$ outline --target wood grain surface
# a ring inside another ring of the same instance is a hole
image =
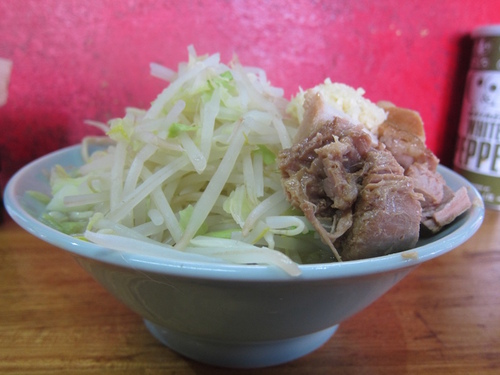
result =
[[[178,355],[155,340],[148,332],[139,317],[112,297],[86,273],[69,254],[37,239],[20,228],[5,214],[0,226],[0,374],[227,374],[231,373],[288,374],[500,374],[500,212],[487,211],[485,221],[478,233],[464,245],[449,253],[420,266],[385,295],[366,309],[343,323],[330,341],[313,353],[288,364],[264,369],[242,371],[216,368],[196,363]]]

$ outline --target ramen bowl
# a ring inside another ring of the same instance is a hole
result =
[[[420,241],[415,248],[404,252],[369,259],[334,263],[300,265],[301,275],[291,276],[272,266],[256,265],[241,265],[207,262],[202,260],[182,261],[165,257],[115,251],[61,233],[37,220],[44,207],[25,193],[34,190],[49,194],[48,171],[57,163],[69,169],[81,165],[80,146],[72,146],[45,156],[25,166],[12,177],[5,188],[4,201],[7,211],[18,224],[36,237],[66,251],[110,293],[142,317],[150,333],[168,347],[181,355],[206,364],[235,368],[257,368],[285,363],[306,355],[330,340],[341,322],[359,312],[385,293],[418,266],[452,250],[466,241],[477,231],[483,220],[484,208],[480,195],[469,182],[449,169],[439,165],[439,171],[453,190],[465,185],[473,205],[471,209],[462,215],[438,234]]]

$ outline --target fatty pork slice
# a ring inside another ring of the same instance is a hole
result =
[[[426,147],[422,121],[417,112],[411,110],[384,104],[384,108],[388,113],[387,119],[379,128],[379,141],[385,145],[405,171],[405,175],[411,178],[415,187],[415,191],[421,193],[424,198],[422,202],[422,217],[421,224],[432,233],[437,233],[446,225],[450,223],[461,214],[469,209],[471,205],[466,188],[462,187],[458,191],[454,192],[448,187],[444,179],[437,170],[439,159]]]
[[[342,259],[333,243],[344,234],[352,225],[352,208],[358,196],[358,181],[362,172],[364,157],[372,145],[371,137],[358,125],[354,125],[343,119],[336,117],[331,121],[327,122],[317,128],[315,132],[298,141],[291,147],[282,151],[279,156],[279,167],[281,171],[283,184],[287,197],[291,204],[301,210],[317,231],[325,244],[329,245],[338,261]]]
[[[397,162],[390,152],[386,150],[373,149],[367,154],[359,196],[354,207],[353,224],[344,237],[339,240],[341,244],[335,244],[340,248],[342,259],[347,260],[361,259],[385,255],[413,248],[418,241],[420,230],[421,207],[420,203],[421,195],[414,191],[411,179],[404,175],[404,170]]]

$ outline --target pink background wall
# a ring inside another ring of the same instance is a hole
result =
[[[94,129],[82,124],[85,119],[104,121],[122,115],[125,106],[146,107],[163,87],[163,82],[149,76],[149,61],[159,62],[172,68],[187,58],[187,46],[192,43],[200,54],[219,52],[226,63],[235,52],[244,65],[254,65],[264,68],[273,84],[284,88],[288,97],[301,87],[308,88],[328,78],[366,89],[367,97],[374,101],[385,99],[420,111],[426,125],[428,144],[447,166],[451,164],[463,89],[470,53],[469,32],[481,24],[500,23],[500,2],[491,0],[436,1],[364,0],[340,1],[298,0],[254,1],[182,0],[176,1],[140,0],[1,0],[0,5],[0,57],[13,60],[8,101],[0,110],[0,153],[3,181],[23,164],[50,151],[78,142],[86,134],[96,133]]]

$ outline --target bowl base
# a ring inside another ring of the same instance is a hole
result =
[[[215,366],[231,368],[259,368],[277,365],[291,361],[310,353],[318,348],[328,341],[338,328],[336,325],[315,333],[293,338],[280,340],[256,342],[230,342],[218,341],[195,337],[182,333],[166,329],[147,320],[144,320],[146,327],[156,339],[179,354],[199,362]]]

